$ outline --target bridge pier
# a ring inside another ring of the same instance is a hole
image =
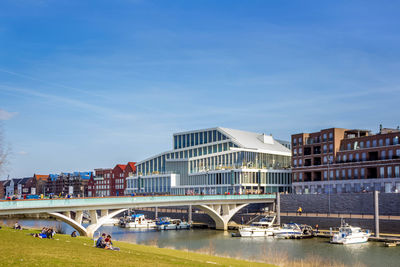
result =
[[[117,215],[127,210],[128,209],[120,209],[110,213],[108,210],[102,210],[99,212],[103,215],[99,218],[96,210],[90,210],[89,212],[90,214],[91,224],[86,228],[82,226],[83,210],[76,211],[75,220],[71,219],[71,212],[64,212],[64,214],[60,213],[47,213],[53,217],[66,223],[78,231],[81,236],[87,236],[92,238],[94,234],[107,220],[112,218]]]
[[[188,223],[191,223],[192,221],[192,205],[189,205],[188,210]]]
[[[217,230],[224,230],[224,231],[228,230],[228,223],[234,214],[236,214],[239,210],[248,205],[247,203],[245,204],[228,204],[206,205],[195,205],[196,208],[198,208],[203,211],[207,214],[214,220],[216,227]]]

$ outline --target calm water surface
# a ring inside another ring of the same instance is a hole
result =
[[[134,243],[189,250],[254,260],[266,261],[271,262],[269,259],[274,258],[282,258],[292,260],[301,259],[305,259],[316,256],[322,259],[345,264],[349,266],[353,266],[357,263],[367,266],[400,266],[400,247],[383,248],[383,243],[379,242],[369,242],[364,244],[344,245],[333,245],[328,243],[328,239],[319,238],[300,240],[289,240],[269,238],[233,238],[230,233],[206,229],[186,230],[177,231],[173,230],[168,231],[140,230],[127,229],[111,226],[103,226],[96,235],[100,232],[110,233],[114,240],[126,241]],[[57,225],[62,227],[65,233],[70,234],[73,230],[71,227],[63,223],[53,221],[35,220],[21,220],[19,221],[23,226],[30,227],[54,226]]]

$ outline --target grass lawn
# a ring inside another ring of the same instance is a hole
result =
[[[93,247],[93,240],[86,237],[79,237],[73,238],[68,235],[57,234],[54,239],[41,239],[32,237],[29,233],[40,232],[33,230],[14,230],[4,226],[0,231],[0,266],[13,266],[17,265],[42,266],[132,266],[273,266],[271,265],[213,256],[177,250],[132,244],[123,242],[113,242],[115,247],[119,247],[121,251],[110,251]]]

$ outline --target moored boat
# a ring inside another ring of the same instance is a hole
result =
[[[340,228],[339,227],[339,232],[334,234],[331,238],[331,243],[338,244],[352,244],[363,243],[367,242],[371,234],[367,231],[363,231],[360,227],[353,227],[342,221],[342,224]]]
[[[263,237],[272,236],[273,234],[273,230],[272,226],[275,220],[275,216],[267,216],[263,218],[258,222],[251,223],[253,224],[249,226],[240,227],[239,230],[239,235],[242,237]]]
[[[122,219],[120,219],[119,226],[123,228],[154,228],[156,227],[156,223],[152,220],[146,219],[144,214],[134,214],[132,215]]]
[[[274,236],[278,238],[290,238],[291,236],[300,235],[302,234],[302,231],[299,225],[295,223],[289,223],[287,224],[283,224],[283,226],[281,227],[274,228],[273,231]]]
[[[183,221],[179,219],[172,219],[168,217],[162,217],[156,222],[156,226],[158,230],[173,230],[190,229],[191,225],[190,223]]]

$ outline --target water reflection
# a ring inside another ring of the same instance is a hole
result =
[[[114,240],[126,241],[141,244],[185,250],[195,251],[208,254],[213,254],[276,263],[283,261],[300,259],[319,258],[321,262],[327,261],[333,261],[351,266],[360,263],[366,266],[399,266],[400,258],[400,247],[389,248],[383,247],[383,243],[371,242],[363,244],[345,245],[333,245],[329,243],[327,239],[318,238],[301,240],[291,240],[268,238],[234,238],[227,232],[204,229],[188,230],[179,230],[161,231],[142,229],[129,229],[110,226],[102,226],[97,233],[98,234],[103,232],[112,234]],[[66,234],[70,234],[73,230],[69,225],[55,221],[33,220],[18,220],[25,227],[31,227],[40,228],[44,226],[52,226],[56,228],[60,224]],[[10,222],[15,222],[15,220],[10,220]]]

